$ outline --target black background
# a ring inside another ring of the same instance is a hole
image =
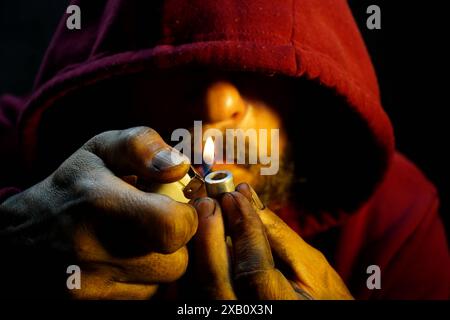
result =
[[[449,231],[450,185],[448,142],[450,131],[447,116],[448,103],[447,98],[448,89],[443,78],[448,52],[443,46],[449,37],[445,33],[446,12],[439,1],[409,1],[405,0],[385,1],[349,0],[351,8],[366,42],[377,72],[381,89],[383,104],[394,125],[398,149],[414,161],[437,186],[441,197],[441,214]],[[42,57],[59,20],[67,7],[69,1],[57,0],[0,0],[0,95],[7,92],[19,95],[25,94],[30,90]],[[373,3],[381,7],[381,30],[370,30],[366,29],[367,7]]]

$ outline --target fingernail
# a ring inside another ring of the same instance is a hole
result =
[[[189,164],[189,160],[186,156],[179,152],[175,149],[171,149],[167,148],[168,149],[163,149],[157,152],[154,156],[151,162],[151,166],[159,171],[166,170],[175,166],[181,165],[182,163]]]
[[[249,188],[251,192],[252,197],[252,201],[254,205],[258,210],[262,210],[265,209],[265,206],[261,201],[256,193],[253,188],[249,186]]]
[[[210,198],[204,197],[206,198],[199,198],[195,200],[193,204],[195,208],[196,208],[199,215],[199,216],[203,216],[207,217],[214,214],[216,205],[215,201]]]

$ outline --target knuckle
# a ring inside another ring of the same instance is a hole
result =
[[[89,200],[95,197],[99,197],[98,192],[104,188],[101,187],[107,184],[104,174],[100,170],[93,168],[89,168],[90,160],[84,159],[79,159],[74,163],[67,167],[55,176],[56,183],[66,183],[72,194],[76,195],[79,198]]]
[[[255,234],[260,232],[263,230],[263,226],[259,219],[256,218],[252,216],[242,215],[228,222],[231,230],[234,234],[240,235],[247,234]]]
[[[80,199],[82,199],[82,202],[90,208],[98,210],[108,208],[108,202],[114,201],[109,194],[109,189],[105,187],[108,183],[105,178],[101,174],[91,175],[86,175],[79,179],[77,181],[74,187],[74,191],[78,194]]]
[[[168,211],[171,214],[165,214],[161,215],[160,225],[162,238],[162,249],[166,252],[174,252],[186,244],[191,238],[195,232],[198,223],[196,214],[195,213],[195,209],[187,205],[181,205],[178,203],[173,203],[168,205]]]
[[[230,228],[233,233],[242,234],[242,231],[247,229],[248,225],[249,225],[248,220],[243,217],[239,217],[230,221],[229,224]]]
[[[186,271],[188,267],[189,258],[188,257],[188,251],[185,245],[181,249],[176,252],[177,254],[177,261],[173,265],[178,266],[175,270],[175,279],[173,280],[178,280]]]
[[[61,166],[59,169],[54,172],[51,178],[52,182],[52,186],[53,185],[58,189],[66,189],[71,188],[71,187],[73,183],[76,178],[76,172],[69,166]]]
[[[282,232],[284,228],[284,224],[281,219],[275,219],[269,215],[271,214],[266,211],[261,211],[260,213],[260,217],[265,226],[270,229],[274,231],[272,232]]]
[[[189,260],[188,255],[188,251],[186,246],[182,246],[181,248],[172,253],[164,255],[160,262],[159,260],[158,267],[153,268],[153,276],[157,281],[168,282],[172,282],[178,280],[186,271],[188,267],[188,262]]]
[[[147,127],[141,126],[125,130],[122,132],[125,144],[131,146],[129,147],[134,147],[142,143],[143,139],[148,138],[152,138],[159,135],[157,133],[154,129]]]
[[[52,182],[54,186],[60,190],[69,190],[73,191],[79,181],[83,179],[90,170],[91,165],[90,164],[89,159],[85,158],[79,151],[73,155],[60,166],[52,175]]]
[[[233,191],[231,193],[236,201],[236,203],[239,207],[240,209],[242,208],[242,204],[244,201],[248,201],[246,197],[241,193],[238,191]]]
[[[149,282],[159,283],[164,282],[172,282],[178,280],[186,271],[188,267],[188,251],[185,245],[173,253],[165,254],[153,252],[146,256],[142,262],[142,268],[140,268],[139,273],[142,276]]]
[[[139,155],[144,154],[148,151],[148,145],[155,141],[159,136],[156,131],[148,127],[137,127],[122,131],[119,147],[124,154],[131,156],[136,159],[140,159]]]
[[[109,130],[111,131],[106,131],[98,134],[93,137],[85,143],[84,148],[95,153],[96,150],[100,147],[104,145],[104,142],[109,140],[111,136],[117,135],[118,131],[116,130]]]
[[[328,262],[326,256],[319,250],[311,246],[310,246],[312,254],[315,254],[316,258],[316,260],[321,262],[324,263],[328,264]]]
[[[189,260],[188,255],[188,251],[185,245],[176,250],[174,253],[170,254],[170,259],[169,264],[170,262],[171,269],[170,273],[166,274],[165,278],[167,278],[163,280],[170,281],[175,281],[179,279],[186,271],[188,267],[188,262]]]
[[[90,181],[86,181],[87,187],[83,193],[83,201],[88,207],[96,212],[108,212],[116,210],[116,203],[117,199],[110,194],[110,193],[100,186],[95,182]]]
[[[83,147],[88,150],[96,153],[103,150],[107,147],[105,144],[113,144],[117,146],[124,151],[128,150],[133,151],[143,144],[142,142],[150,138],[160,137],[154,129],[143,126],[138,127],[134,127],[129,129],[121,130],[116,130],[106,131],[99,134],[90,139]]]

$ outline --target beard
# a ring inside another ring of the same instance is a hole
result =
[[[253,176],[257,177],[257,182],[254,188],[260,199],[260,200],[272,210],[276,210],[285,206],[291,199],[293,185],[296,180],[295,175],[295,165],[292,157],[292,153],[289,147],[286,147],[282,155],[280,155],[278,172],[274,175],[260,175],[262,165],[259,164],[251,165],[247,167]]]

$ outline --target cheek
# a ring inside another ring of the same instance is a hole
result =
[[[270,153],[270,146],[274,143],[278,143],[279,147],[279,152],[281,156],[286,147],[286,143],[287,139],[285,130],[282,122],[281,117],[275,109],[258,102],[248,102],[248,110],[245,116],[239,125],[240,128],[245,129],[257,129],[255,130],[263,129],[267,130],[267,136],[268,140],[267,144]],[[271,130],[278,130],[278,141],[272,141],[271,136]]]
[[[261,103],[255,102],[249,102],[247,105],[248,109],[246,114],[242,120],[240,125],[245,128],[264,129],[270,130],[271,129],[280,129],[281,125],[281,119],[277,112],[273,109]]]
[[[267,131],[267,156],[272,157],[272,161],[278,161],[278,158],[282,158],[286,147],[286,135],[282,123],[281,118],[275,110],[261,103],[255,102],[248,102],[247,107],[247,111],[243,118],[237,123],[235,125],[234,129],[250,130],[256,130],[257,137],[261,134],[259,130],[263,129]],[[239,165],[221,164],[216,163],[213,168],[215,170],[230,170],[233,174],[234,182],[236,186],[241,183],[246,182],[256,189],[263,188],[266,181],[261,175],[261,165],[251,165],[251,168]],[[272,141],[271,134],[273,129],[278,130],[278,141]],[[278,146],[278,154],[271,154],[272,143]],[[258,139],[258,143],[260,142],[261,135]]]

